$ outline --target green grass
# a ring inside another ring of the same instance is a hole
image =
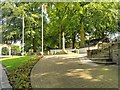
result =
[[[8,81],[9,79],[11,86],[12,84],[13,89],[24,89],[29,90],[29,89],[31,90],[32,86],[31,87],[30,77],[31,71],[33,67],[43,56],[13,56],[15,57],[8,58],[4,58],[0,59],[1,62],[2,60],[2,63],[5,67],[7,71]]]
[[[29,60],[33,59],[33,56],[17,56],[9,58],[4,58],[0,60],[1,62],[2,60],[2,64],[6,67],[7,70],[13,70],[17,68]]]

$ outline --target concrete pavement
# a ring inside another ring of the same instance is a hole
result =
[[[3,89],[8,89],[8,90],[12,89],[11,85],[10,85],[5,71],[1,64],[1,61],[0,64],[0,90]]]
[[[87,55],[83,54],[76,54],[74,55],[56,55],[46,56],[39,61],[34,67],[32,70],[31,75],[31,82],[32,88],[118,88],[118,67],[115,65],[100,65],[93,63],[85,57]]]

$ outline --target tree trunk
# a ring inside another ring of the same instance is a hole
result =
[[[83,47],[85,46],[85,37],[84,33],[85,35],[84,26],[82,22],[80,33],[81,39],[81,41],[80,46]]]
[[[75,34],[73,34],[72,37],[72,49],[76,48],[75,47]]]
[[[59,31],[59,49],[62,49],[62,26],[61,24]]]
[[[62,38],[61,27],[59,30],[59,49],[63,48],[62,47]]]
[[[33,52],[36,52],[36,49],[35,42],[36,44],[35,40],[35,36],[33,39]]]
[[[65,51],[65,41],[64,32],[62,32],[62,38],[63,44],[62,42],[63,46],[62,47],[63,51]]]

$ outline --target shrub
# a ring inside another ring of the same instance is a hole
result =
[[[2,55],[8,55],[9,53],[9,52],[8,48],[4,47],[3,49],[2,47]]]
[[[33,57],[35,58],[27,61],[27,62],[20,66],[16,69],[12,71],[8,71],[7,75],[8,73],[8,76],[10,83],[14,89],[31,89],[32,87],[31,88],[30,78],[30,74],[33,67],[42,57],[43,56],[35,56],[37,57]]]
[[[20,46],[11,45],[12,55],[20,55],[21,51],[21,50]]]

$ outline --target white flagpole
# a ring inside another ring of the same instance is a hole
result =
[[[22,56],[24,56],[24,17],[23,15],[22,22]]]
[[[43,54],[43,7],[44,3],[42,6],[42,56]]]

